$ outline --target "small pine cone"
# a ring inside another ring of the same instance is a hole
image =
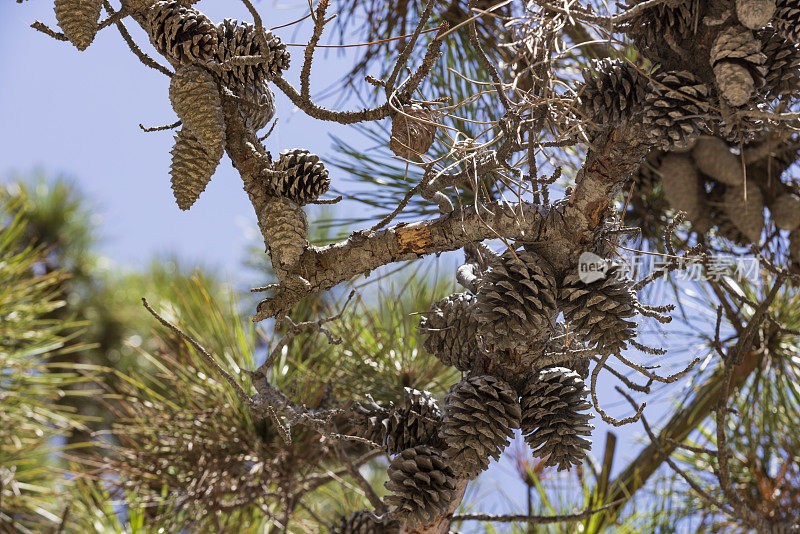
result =
[[[552,331],[552,321],[557,312],[556,305],[556,281],[548,264],[534,253],[521,248],[515,251],[510,249],[503,253],[498,260],[493,262],[492,270],[484,276],[478,291],[478,336],[484,348],[493,351],[509,349],[523,349]]]
[[[259,218],[263,221],[262,227],[267,243],[274,270],[291,271],[307,246],[308,225],[305,213],[297,203],[285,197],[276,197],[268,196],[264,208],[265,215]]]
[[[731,186],[726,188],[724,196],[722,209],[727,217],[740,232],[745,235],[750,243],[759,244],[764,225],[764,201],[761,190],[750,180],[746,187],[747,201],[745,205],[745,189],[740,186]]]
[[[400,530],[400,525],[398,521],[386,519],[377,519],[372,511],[366,510],[361,510],[341,518],[339,524],[331,527],[330,534],[399,534]]]
[[[251,126],[256,132],[266,127],[275,114],[274,94],[266,83],[263,83],[255,87],[247,86],[232,88],[233,93],[241,99],[238,103],[241,112]]]
[[[800,197],[792,193],[784,193],[776,198],[769,206],[771,217],[777,228],[781,230],[793,231],[800,227]]]
[[[517,393],[505,382],[492,376],[474,376],[455,384],[451,389],[445,401],[445,414],[440,435],[447,445],[445,453],[457,477],[473,479],[488,467],[491,458],[498,459],[514,434],[514,430],[519,428],[521,416]]]
[[[93,41],[98,29],[98,21],[100,16],[101,4],[100,0],[55,0],[55,13],[58,24],[69,41],[81,51],[85,50]]]
[[[389,143],[390,150],[395,154],[403,158],[413,161],[422,161],[422,155],[426,153],[433,143],[437,129],[431,112],[418,105],[411,105],[403,108],[400,113],[396,113],[392,119],[391,135]]]
[[[762,42],[762,50],[766,58],[766,71],[764,92],[773,98],[790,97],[800,91],[800,45],[789,41],[770,28],[761,33],[760,38]]]
[[[774,18],[774,24],[778,32],[785,38],[795,43],[800,44],[800,0],[778,0]]]
[[[754,93],[763,83],[766,70],[763,66],[767,58],[761,51],[761,42],[755,38],[751,31],[741,26],[733,26],[725,30],[718,35],[710,52],[710,62],[714,71],[718,89],[730,105],[737,107],[745,105],[750,99]]]
[[[707,110],[696,102],[705,102],[708,95],[708,88],[697,80],[692,73],[685,71],[673,72],[659,72],[652,76],[658,83],[650,83],[650,91],[646,97],[644,122],[648,127],[651,140],[656,146],[666,150],[671,150],[685,148],[698,136],[707,118]]]
[[[406,524],[410,528],[431,522],[436,516],[446,511],[455,497],[457,481],[454,473],[441,453],[436,449],[426,446],[419,446],[404,450],[392,460],[388,468],[389,481],[384,486],[392,493],[385,498],[386,505],[397,507],[390,513],[392,517]]]
[[[673,153],[669,153],[663,159],[659,172],[661,176],[664,195],[672,207],[685,212],[690,220],[697,220],[704,210],[703,201],[703,186],[699,172],[688,155]]]
[[[477,333],[478,324],[476,318],[477,308],[476,304],[477,300],[473,295],[466,293],[456,293],[432,304],[427,315],[420,320],[419,327],[419,332],[428,335],[423,345],[424,349],[433,354],[444,364],[452,366],[463,372],[471,370],[476,357],[480,350],[478,346]]]
[[[211,20],[202,13],[180,1],[172,0],[158,1],[148,10],[147,19],[150,39],[157,51],[173,61],[184,65],[199,61],[210,60],[216,52],[218,41],[215,28]]]
[[[221,157],[224,150],[225,136],[225,123],[218,86],[213,76],[203,68],[196,65],[186,65],[177,69],[171,80],[169,94],[173,108],[185,127],[203,144],[211,155]]]
[[[621,274],[621,265],[613,264],[606,270],[604,278],[587,284],[582,281],[577,270],[565,277],[560,289],[559,298],[564,316],[573,331],[588,343],[589,347],[596,348],[602,354],[617,353],[627,346],[626,342],[634,337],[636,324],[625,319],[636,316],[637,296],[632,289],[633,281]]]
[[[181,210],[188,210],[195,202],[204,190],[215,171],[221,157],[220,153],[218,158],[209,153],[204,145],[185,129],[181,129],[175,137],[175,144],[172,150],[171,180],[174,196],[178,205]]]
[[[521,427],[525,439],[538,457],[546,457],[545,466],[558,466],[558,470],[570,469],[572,465],[580,465],[591,445],[591,441],[582,436],[590,436],[594,427],[588,423],[593,416],[589,413],[581,413],[590,408],[591,404],[586,400],[589,390],[576,372],[560,367],[543,369],[539,374],[526,385],[521,396],[522,418]]]
[[[438,430],[442,420],[442,413],[438,405],[429,392],[417,390],[405,387],[403,405],[397,409],[392,402],[387,406],[381,406],[375,403],[355,405],[350,423],[352,430],[349,434],[363,437],[385,448],[389,454],[397,454],[405,449],[430,443],[436,439]]]
[[[289,67],[290,55],[285,46],[280,39],[269,31],[265,29],[265,40],[268,48],[264,62],[260,62],[254,65],[233,65],[222,72],[221,77],[224,83],[231,88],[242,86],[258,87],[265,81],[271,80]],[[262,52],[255,26],[245,22],[240,23],[233,19],[226,19],[216,27],[219,44],[214,59],[221,64],[235,57],[250,56],[261,56]]]
[[[303,149],[284,150],[280,155],[280,159],[275,166],[275,170],[283,174],[273,176],[271,186],[276,195],[289,198],[303,205],[310,201],[315,200],[328,191],[330,184],[329,173],[317,155]]]
[[[585,82],[579,98],[579,107],[583,116],[592,122],[599,125],[611,125],[629,118],[642,104],[647,93],[648,81],[639,71],[627,62],[616,60],[604,59],[594,62],[593,69],[597,74],[592,74],[591,70],[585,68],[582,73]]]
[[[728,185],[742,184],[743,179],[742,159],[732,153],[727,143],[720,138],[709,136],[702,136],[697,141],[692,151],[692,157],[698,169],[704,174],[718,181]]]
[[[736,0],[736,11],[739,21],[746,27],[754,30],[762,28],[768,24],[776,10],[776,0]]]

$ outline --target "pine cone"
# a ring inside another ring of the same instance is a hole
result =
[[[428,446],[418,446],[403,451],[391,461],[388,470],[389,481],[384,485],[392,494],[384,498],[387,505],[397,507],[390,514],[405,524],[410,528],[431,522],[437,515],[443,513],[454,499],[457,481],[455,475],[440,452]]]
[[[195,202],[206,187],[217,167],[221,157],[216,157],[208,152],[204,145],[197,140],[193,135],[184,128],[179,131],[175,138],[175,144],[172,150],[171,180],[174,196],[178,205],[181,210],[188,210]]]
[[[384,519],[378,520],[372,512],[368,510],[361,510],[341,518],[339,524],[331,527],[330,534],[399,534],[400,530],[400,523],[394,520]]]
[[[664,150],[682,149],[688,146],[699,133],[707,118],[707,113],[704,107],[696,103],[706,101],[708,94],[708,88],[697,80],[692,73],[685,71],[677,72],[662,72],[654,74],[653,78],[659,83],[650,83],[650,91],[646,98],[644,123],[648,126],[651,139],[656,145]]]
[[[269,196],[266,201],[264,223],[261,228],[265,235],[273,266],[276,271],[281,270],[285,271],[290,270],[296,265],[300,257],[307,246],[308,225],[305,213],[297,203],[285,197],[275,197]]]
[[[766,60],[765,56],[761,51],[761,43],[756,39],[751,31],[741,26],[732,26],[720,33],[710,51],[710,62],[714,71],[718,89],[730,105],[736,107],[745,105],[754,93],[763,83],[766,70],[763,66]]]
[[[350,423],[352,430],[349,434],[362,437],[386,448],[389,454],[396,454],[405,449],[430,443],[435,440],[442,417],[441,409],[428,391],[423,392],[405,387],[403,405],[398,409],[392,402],[387,406],[381,406],[375,403],[355,405]]]
[[[392,119],[391,135],[389,143],[390,150],[395,154],[403,158],[413,161],[422,161],[422,155],[426,153],[433,143],[437,129],[436,125],[431,123],[435,121],[432,113],[419,105],[411,105],[403,108],[400,113],[396,113]]]
[[[754,30],[762,28],[767,25],[775,12],[776,8],[776,0],[736,0],[736,11],[739,21],[746,27]]]
[[[592,347],[603,354],[617,353],[626,346],[626,342],[634,337],[636,323],[625,320],[636,315],[635,305],[639,302],[632,288],[632,281],[621,274],[621,265],[613,264],[606,270],[604,278],[587,284],[582,282],[577,271],[566,276],[561,286],[559,298],[564,316],[571,328]]]
[[[445,416],[442,424],[441,435],[448,447],[444,453],[458,478],[475,478],[488,467],[491,458],[498,459],[519,426],[521,414],[517,395],[510,385],[492,376],[474,376],[455,384],[451,389],[445,401]]]
[[[147,19],[150,40],[158,52],[172,60],[181,64],[187,64],[211,59],[216,52],[218,41],[214,25],[205,15],[192,7],[175,0],[166,0],[155,3],[147,13]]]
[[[772,219],[778,229],[789,231],[793,231],[800,227],[800,197],[792,193],[784,193],[773,200],[769,207]]]
[[[557,465],[559,470],[570,469],[572,465],[580,465],[591,445],[591,441],[582,436],[590,436],[594,427],[588,423],[593,416],[588,413],[580,413],[592,407],[586,400],[589,390],[576,372],[560,367],[554,367],[540,371],[538,375],[526,385],[521,396],[522,418],[521,426],[525,439],[538,457],[546,458],[545,467]]]
[[[516,251],[509,249],[497,261],[493,262],[492,269],[484,278],[478,290],[478,335],[484,348],[492,351],[508,349],[522,349],[551,332],[553,319],[556,314],[556,282],[549,266],[534,253],[521,248]]]
[[[273,176],[271,186],[276,195],[289,198],[302,205],[317,198],[329,190],[330,180],[328,171],[320,160],[318,156],[303,149],[284,150],[275,166],[275,170],[283,173],[283,175]]]
[[[695,10],[695,3],[691,1],[679,1],[675,2],[666,2],[644,10],[636,17],[627,21],[622,29],[637,42],[637,48],[646,52],[646,48],[653,44],[663,42],[666,34],[679,41],[692,36],[695,32],[695,21],[697,14]],[[641,3],[641,0],[626,0],[627,8],[630,9]]]
[[[784,38],[796,43],[800,44],[800,0],[778,0],[774,18],[774,22],[776,29]]]
[[[672,207],[685,212],[690,220],[695,220],[700,217],[704,209],[704,195],[703,186],[699,172],[688,155],[675,153],[669,153],[664,157],[659,170],[662,180],[664,195]]]
[[[702,136],[697,141],[692,151],[692,157],[698,169],[704,174],[718,181],[728,185],[734,185],[741,184],[743,176],[742,162],[740,158],[732,153],[727,143],[720,138],[709,136]]]
[[[285,46],[278,37],[272,34],[269,30],[265,30],[265,39],[268,48],[265,60],[254,65],[241,65],[231,66],[221,73],[221,77],[226,86],[231,88],[242,86],[258,87],[265,81],[271,80],[289,67],[290,55]],[[221,64],[232,58],[244,56],[261,56],[262,52],[254,25],[244,22],[240,23],[233,19],[226,19],[216,27],[219,44],[214,59]]]
[[[263,83],[258,86],[253,86],[233,87],[232,92],[241,99],[238,101],[239,109],[250,125],[256,132],[266,127],[275,115],[274,95],[267,83]]]
[[[173,108],[186,128],[204,145],[211,156],[220,159],[224,150],[225,136],[225,123],[219,91],[215,79],[208,71],[196,65],[186,65],[177,69],[171,80],[169,94]]]
[[[58,24],[69,41],[81,51],[85,50],[93,41],[98,29],[98,21],[100,16],[101,4],[100,0],[55,0],[55,13]]]
[[[618,60],[603,59],[594,62],[593,70],[597,73],[593,75],[590,69],[584,69],[582,73],[585,83],[581,91],[578,104],[582,114],[593,123],[600,125],[611,125],[627,119],[641,106],[647,93],[648,81],[646,77],[640,74],[638,70],[626,62]]]
[[[766,71],[764,92],[773,98],[790,97],[800,91],[800,45],[787,40],[769,27],[759,35],[762,42],[762,51],[766,57]]]
[[[420,319],[419,328],[420,333],[428,335],[423,345],[424,349],[433,354],[444,364],[452,366],[463,372],[471,370],[476,356],[480,351],[477,338],[477,300],[473,295],[465,293],[456,293],[432,304],[427,316]]]
[[[726,188],[724,196],[722,209],[726,216],[739,231],[747,237],[749,243],[758,244],[764,227],[764,200],[760,189],[749,180],[746,187],[747,200],[745,204],[745,189],[740,186],[730,186]]]

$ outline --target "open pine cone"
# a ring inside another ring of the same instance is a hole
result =
[[[276,195],[289,198],[302,205],[317,199],[329,189],[330,183],[329,173],[317,155],[311,153],[304,149],[283,150],[274,169],[280,173],[273,176],[271,183],[272,188]]]
[[[330,534],[399,534],[400,530],[400,526],[399,522],[395,520],[385,519],[377,520],[373,512],[367,510],[359,510],[347,516],[342,517],[339,522],[331,527]]]
[[[265,39],[268,49],[264,61],[254,64],[231,66],[222,72],[221,77],[224,83],[229,87],[245,86],[258,87],[262,82],[271,80],[289,67],[290,55],[285,46],[278,37],[272,34],[269,30],[265,30]],[[225,19],[222,23],[218,24],[215,31],[219,42],[214,59],[221,64],[234,57],[249,56],[262,56],[262,51],[254,25],[244,22],[240,23],[233,19]]]
[[[699,82],[693,74],[687,71],[671,72],[656,72],[652,77],[659,83],[651,83],[649,92],[646,98],[644,122],[648,129],[651,140],[657,147],[667,150],[686,148],[699,134],[707,118],[707,109],[698,103],[707,102],[708,89],[704,84]]]
[[[427,335],[423,347],[429,352],[433,354],[444,364],[453,366],[464,372],[471,370],[474,361],[479,351],[477,336],[478,323],[476,318],[477,308],[476,304],[477,300],[473,295],[466,293],[456,293],[432,304],[427,315],[420,320],[419,327],[419,333]]]
[[[147,18],[150,39],[155,48],[162,54],[176,62],[184,64],[211,59],[217,50],[218,39],[214,25],[203,13],[177,0],[167,0],[157,2],[148,10]]]
[[[594,124],[601,125],[611,125],[629,118],[642,104],[647,93],[648,81],[637,69],[625,61],[604,59],[593,63],[594,74],[588,69],[584,69],[582,73],[585,82],[579,100],[579,106],[583,115]]]

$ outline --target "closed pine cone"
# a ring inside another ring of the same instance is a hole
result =
[[[410,528],[431,522],[437,515],[443,513],[455,498],[457,481],[454,473],[441,453],[436,449],[426,446],[418,446],[403,451],[391,461],[388,470],[389,481],[384,485],[390,493],[385,499],[387,505],[396,507],[390,514],[394,518],[406,524]]]
[[[748,102],[756,89],[762,85],[767,71],[763,66],[767,58],[761,51],[761,42],[755,38],[752,32],[746,28],[739,26],[733,26],[723,31],[716,39],[710,51],[710,62],[714,70],[717,86],[723,97],[734,107],[742,106]]]
[[[157,2],[148,10],[147,19],[150,41],[159,52],[178,64],[188,64],[198,61],[210,60],[214,55],[217,47],[217,36],[215,28],[211,20],[199,11],[176,0],[167,0]]]
[[[330,182],[329,173],[317,155],[311,153],[304,149],[284,150],[280,155],[280,159],[275,166],[275,170],[282,174],[273,175],[271,182],[272,189],[278,196],[285,196],[302,205],[317,198],[329,190]]]
[[[707,136],[701,136],[697,141],[692,151],[692,157],[698,169],[704,174],[718,181],[728,185],[736,185],[741,183],[743,178],[742,159],[731,152],[727,142],[717,137]]]
[[[403,158],[413,161],[422,161],[422,155],[426,153],[434,141],[437,127],[434,123],[434,115],[420,105],[412,105],[402,108],[392,119],[391,135],[389,143],[390,150],[395,154]]]
[[[685,212],[690,220],[697,220],[704,210],[703,186],[700,175],[691,158],[687,154],[669,153],[663,159],[659,171],[665,196],[672,207]]]
[[[234,65],[227,68],[221,73],[221,78],[226,85],[231,88],[242,86],[258,87],[262,82],[271,80],[289,68],[290,55],[285,46],[280,39],[269,31],[265,30],[265,40],[267,44],[267,49],[264,61],[253,65]],[[217,62],[221,64],[232,58],[246,56],[261,56],[262,52],[255,26],[245,22],[240,23],[233,19],[226,19],[215,28],[219,43],[214,57]]]
[[[627,346],[626,342],[636,336],[635,323],[626,320],[636,315],[637,296],[632,289],[633,282],[621,273],[621,266],[614,264],[605,272],[605,278],[586,284],[581,280],[578,271],[566,275],[560,289],[559,298],[564,317],[574,331],[593,348],[604,354],[617,353]]]
[[[583,115],[593,123],[601,125],[611,125],[629,118],[642,104],[647,91],[648,81],[637,69],[625,61],[604,59],[599,61],[595,61],[593,65],[594,75],[590,69],[584,69],[582,73],[585,82],[580,94],[579,105]]]
[[[546,458],[545,466],[558,466],[558,470],[570,469],[572,465],[580,465],[591,446],[591,441],[583,436],[590,436],[594,426],[588,424],[592,417],[591,413],[581,413],[590,408],[591,404],[585,400],[590,391],[576,372],[560,367],[552,367],[542,371],[526,385],[521,396],[522,418],[521,428],[526,441],[538,457]]]
[[[58,24],[69,41],[77,48],[83,52],[93,41],[98,29],[98,21],[100,16],[101,4],[100,0],[55,0],[55,13]]]
[[[368,510],[360,510],[347,516],[341,517],[339,523],[331,526],[330,534],[399,534],[400,530],[400,525],[398,521],[394,520],[384,519],[378,520],[374,513]]]
[[[455,384],[451,389],[445,401],[445,414],[440,435],[448,446],[445,453],[455,474],[460,478],[474,478],[487,468],[491,458],[498,459],[520,424],[520,408],[516,392],[505,382],[492,376],[474,376]]]
[[[407,448],[428,444],[435,440],[442,417],[442,413],[438,405],[429,392],[417,390],[405,387],[402,407],[396,407],[392,402],[387,406],[382,406],[372,402],[368,404],[355,404],[350,422],[351,428],[350,434],[362,437],[385,448],[389,454],[396,454]]]
[[[798,92],[800,88],[800,44],[789,41],[771,28],[767,28],[759,34],[762,44],[762,51],[766,57],[765,66],[767,70],[765,78],[764,92],[773,98],[790,97]]]
[[[477,300],[473,295],[466,293],[456,293],[432,304],[427,316],[421,319],[419,325],[419,332],[428,336],[423,343],[424,349],[433,354],[443,363],[455,367],[461,371],[465,372],[470,370],[479,351],[477,335],[478,322],[476,318],[477,308],[476,304]]]
[[[485,275],[478,291],[479,323],[478,335],[485,349],[493,351],[509,349],[515,350],[524,348],[552,332],[552,320],[556,314],[556,282],[550,268],[545,261],[532,252],[522,248],[515,250],[509,249],[493,262],[491,271]]]
[[[308,225],[305,213],[297,203],[285,197],[270,197],[266,199],[264,222],[262,226],[274,269],[285,272],[290,271],[294,268],[307,245]]]
[[[784,193],[773,200],[769,207],[772,219],[778,229],[789,231],[793,231],[800,227],[800,197],[792,193]]]
[[[664,150],[670,150],[686,148],[699,134],[707,118],[706,108],[699,104],[706,101],[709,89],[688,71],[661,71],[652,76],[659,83],[651,83],[649,92],[646,98],[644,122],[653,143]]]
[[[175,144],[171,152],[172,156],[172,161],[170,173],[173,193],[180,210],[188,210],[195,202],[206,187],[216,169],[221,157],[216,157],[208,152],[205,146],[201,143],[189,132],[184,128],[179,131],[175,138]]]
[[[208,71],[196,65],[186,65],[177,69],[171,80],[169,94],[173,108],[181,120],[183,125],[203,144],[212,156],[221,156],[224,150],[225,136],[225,123],[218,86],[214,78]]]
[[[746,189],[740,186],[730,186],[726,188],[723,200],[723,210],[729,220],[746,236],[750,243],[758,244],[764,227],[764,200],[761,191],[752,181],[748,181]],[[745,203],[745,190],[747,198]]]

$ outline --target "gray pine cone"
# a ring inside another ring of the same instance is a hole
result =
[[[484,276],[477,295],[479,311],[477,318],[479,323],[478,336],[484,348],[491,351],[523,349],[552,331],[552,322],[557,312],[556,305],[556,282],[551,270],[545,261],[532,252],[521,248],[515,251],[510,249],[503,253],[498,260],[493,262],[491,271]]]
[[[387,406],[382,406],[372,402],[368,404],[356,404],[353,409],[354,414],[350,419],[351,435],[360,436],[386,448],[388,454],[396,454],[405,449],[430,443],[436,439],[439,426],[442,420],[442,413],[435,399],[426,391],[420,391],[406,387],[402,407],[396,407],[392,402]]]
[[[400,525],[398,521],[394,520],[384,519],[378,520],[372,512],[368,510],[360,510],[341,518],[338,524],[331,527],[330,534],[399,534],[400,530]]]
[[[267,243],[273,266],[276,271],[291,271],[307,246],[308,225],[305,213],[297,203],[285,197],[276,197],[268,196],[266,201],[264,223],[262,227]]]
[[[636,323],[625,320],[636,315],[635,307],[638,302],[635,292],[631,289],[633,281],[621,275],[621,266],[613,263],[606,271],[605,278],[586,284],[581,280],[577,271],[566,275],[560,289],[559,299],[564,316],[571,329],[587,342],[589,347],[596,348],[601,354],[616,353],[627,346],[626,342],[636,336]]]
[[[517,394],[508,384],[492,376],[474,376],[455,384],[451,389],[445,401],[445,414],[440,435],[447,445],[445,453],[456,476],[460,478],[475,478],[488,467],[491,458],[498,459],[520,425],[521,412]]]
[[[395,154],[403,158],[413,161],[422,161],[422,155],[426,153],[434,141],[437,127],[433,122],[435,118],[431,112],[418,105],[410,105],[403,108],[401,113],[396,113],[392,118],[391,136],[389,143],[390,150]]]
[[[777,31],[785,38],[795,43],[800,44],[800,0],[777,0],[777,8],[773,19]]]
[[[772,219],[778,229],[789,231],[793,231],[800,227],[800,197],[792,193],[785,193],[775,198],[769,206]]]
[[[443,513],[454,499],[457,482],[455,475],[445,459],[439,451],[427,446],[418,446],[403,451],[392,460],[388,468],[389,481],[384,486],[392,493],[385,498],[386,505],[397,507],[389,514],[395,518],[411,527],[429,523],[439,514]]]
[[[221,76],[224,83],[231,88],[238,86],[259,86],[262,82],[271,80],[290,67],[290,55],[285,46],[280,39],[269,31],[265,30],[265,38],[268,48],[264,62],[253,65],[233,65],[222,72]],[[240,23],[233,19],[226,19],[221,23],[217,25],[216,30],[219,42],[215,56],[215,60],[221,64],[232,58],[244,56],[261,56],[262,52],[254,25],[244,22]]]
[[[650,83],[650,91],[646,97],[644,123],[648,127],[650,138],[655,145],[665,150],[669,150],[686,148],[699,134],[707,118],[707,110],[696,102],[706,102],[708,94],[708,88],[697,80],[693,74],[687,71],[654,73],[653,77],[658,83]]]
[[[242,86],[232,88],[232,92],[241,99],[237,102],[240,110],[251,126],[256,132],[266,127],[275,115],[274,95],[266,82],[256,86]]]
[[[420,320],[419,331],[427,336],[423,344],[424,349],[433,354],[443,363],[454,367],[463,372],[471,370],[477,354],[481,351],[478,346],[477,333],[478,324],[476,318],[477,308],[476,304],[477,300],[473,295],[466,293],[456,293],[432,304],[427,315]]]
[[[215,28],[211,20],[199,11],[176,0],[157,1],[147,13],[147,20],[151,42],[159,53],[180,64],[187,64],[211,59],[216,52],[218,41]]]
[[[175,144],[172,150],[171,178],[171,182],[174,196],[178,205],[181,210],[188,210],[195,202],[206,187],[216,169],[221,158],[221,154],[217,157],[209,153],[205,146],[184,128],[179,131],[175,138]]]
[[[274,169],[284,174],[272,176],[271,185],[276,195],[287,197],[302,205],[310,201],[315,200],[328,191],[330,184],[329,173],[317,155],[303,149],[283,150]]]
[[[186,128],[205,146],[211,156],[220,159],[224,150],[225,136],[225,123],[218,86],[212,74],[201,67],[196,65],[186,65],[177,69],[171,80],[169,94],[173,108]]]
[[[57,22],[67,39],[77,48],[81,51],[85,50],[93,41],[98,29],[98,21],[100,16],[101,4],[100,0],[55,0],[54,8]]]
[[[585,82],[579,97],[579,107],[583,115],[594,124],[601,125],[611,125],[629,118],[642,104],[647,93],[648,81],[638,70],[625,61],[604,59],[594,62],[592,70],[584,69],[582,73]]]
[[[541,370],[538,375],[526,385],[521,396],[522,418],[521,428],[526,440],[536,455],[546,459],[545,466],[558,466],[558,470],[570,469],[572,465],[580,465],[591,446],[591,441],[583,436],[590,436],[594,427],[588,423],[593,416],[589,413],[581,413],[590,408],[591,404],[586,400],[589,390],[576,372],[560,367],[555,367]]]
[[[762,51],[766,57],[766,71],[764,92],[774,98],[789,97],[796,94],[800,88],[800,45],[787,40],[769,27],[763,31],[759,36],[762,42]]]
[[[754,30],[762,28],[767,25],[775,12],[776,6],[776,0],[736,0],[736,11],[739,21],[746,27]]]
[[[734,185],[741,184],[743,180],[743,171],[741,158],[731,152],[729,145],[723,140],[717,137],[707,136],[700,136],[692,150],[692,157],[697,168],[704,174],[715,180],[728,185]]]
[[[701,177],[691,158],[687,154],[669,153],[663,158],[659,171],[665,196],[672,207],[685,212],[690,220],[697,220],[702,214],[704,210],[704,193]]]
[[[729,104],[736,107],[745,105],[753,95],[756,89],[762,86],[767,69],[763,67],[767,57],[761,52],[761,43],[750,30],[741,26],[732,26],[720,33],[712,46],[710,53],[710,62],[713,68],[719,92]]]
[[[741,233],[747,237],[749,243],[758,244],[764,227],[764,200],[760,189],[752,181],[748,181],[746,189],[740,186],[732,186],[726,187],[722,209],[728,219]],[[746,203],[745,200],[745,190],[746,192]]]

